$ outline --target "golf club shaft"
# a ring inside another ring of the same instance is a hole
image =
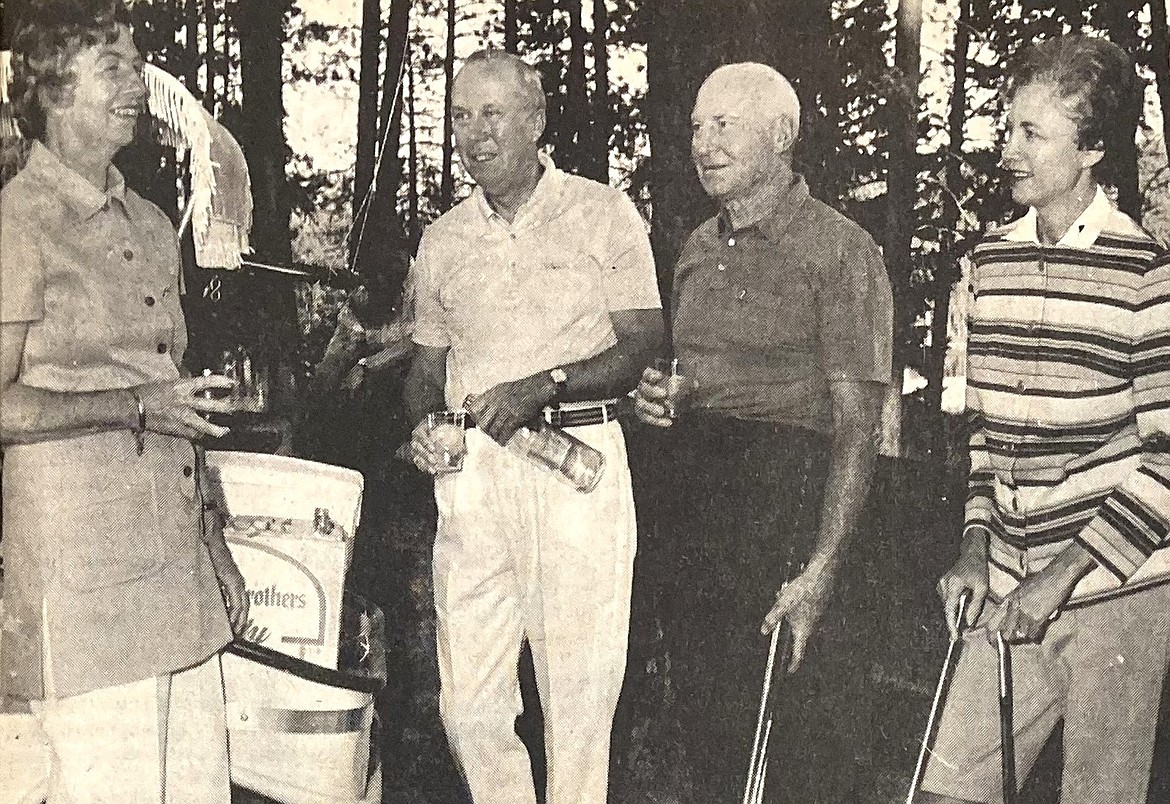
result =
[[[1010,648],[1001,635],[997,633],[996,640],[999,674],[999,699],[1003,796],[1004,804],[1015,804],[1017,797],[1013,720],[1013,698],[1011,657]]]
[[[764,798],[763,799],[766,776],[766,768],[767,750],[771,731],[773,723],[772,717],[768,717],[763,736],[763,743],[760,753],[753,793],[751,804],[763,804]]]
[[[743,798],[743,804],[754,804],[753,797],[754,784],[758,770],[758,766],[762,764],[760,754],[769,692],[771,687],[780,635],[781,628],[778,624],[773,630],[765,672],[760,706]]]
[[[970,599],[970,591],[964,591],[961,595],[957,606],[956,621],[957,628],[955,638],[950,640],[942,669],[931,706],[926,727],[905,804],[913,804],[918,788],[921,783],[932,735],[936,727],[942,699],[954,665],[953,660],[962,639],[962,630],[966,609]]]

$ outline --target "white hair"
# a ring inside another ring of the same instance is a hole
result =
[[[722,66],[713,71],[704,82],[705,84],[714,80],[722,80],[737,84],[741,87],[754,89],[758,94],[763,105],[760,111],[768,116],[770,121],[785,121],[791,125],[791,137],[794,141],[800,128],[801,109],[799,100],[792,85],[780,72],[765,64],[754,62],[741,62]]]

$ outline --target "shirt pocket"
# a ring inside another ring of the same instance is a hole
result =
[[[54,526],[58,535],[57,566],[62,584],[80,590],[94,590],[134,581],[156,572],[162,567],[165,555],[158,502],[158,490],[152,477],[132,465],[111,463],[63,488],[60,503],[54,515]]]

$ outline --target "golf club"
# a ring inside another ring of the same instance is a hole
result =
[[[780,657],[779,664],[786,669],[790,658],[790,633],[787,623],[783,621],[773,628],[767,663],[765,670],[761,700],[742,804],[757,804],[762,801],[767,743],[770,736],[772,721],[770,700],[778,653]],[[780,650],[781,643],[785,647]]]
[[[971,595],[969,590],[964,590],[959,599],[956,614],[956,636],[950,640],[930,710],[926,727],[906,800],[906,804],[912,804],[922,780],[929,748],[938,724],[937,719],[941,711],[941,704],[955,666],[955,659],[961,643],[966,611]]]
[[[1017,798],[1013,720],[1013,699],[1011,657],[1010,648],[1000,633],[996,633],[996,645],[998,656],[999,705],[1001,740],[1001,752],[1003,795],[1003,804],[1016,804]]]

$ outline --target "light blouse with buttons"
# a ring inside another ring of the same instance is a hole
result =
[[[42,193],[31,202],[39,207],[5,221],[5,230],[0,238],[0,263],[5,266],[3,292],[0,296],[0,320],[29,322],[20,374],[23,385],[57,391],[92,391],[124,388],[179,376],[178,363],[186,349],[186,333],[180,305],[181,275],[178,271],[178,248],[170,222],[157,208],[126,188],[121,174],[111,167],[109,177],[110,188],[104,193],[61,164],[58,158],[40,143],[34,143],[24,173],[52,192]]]

